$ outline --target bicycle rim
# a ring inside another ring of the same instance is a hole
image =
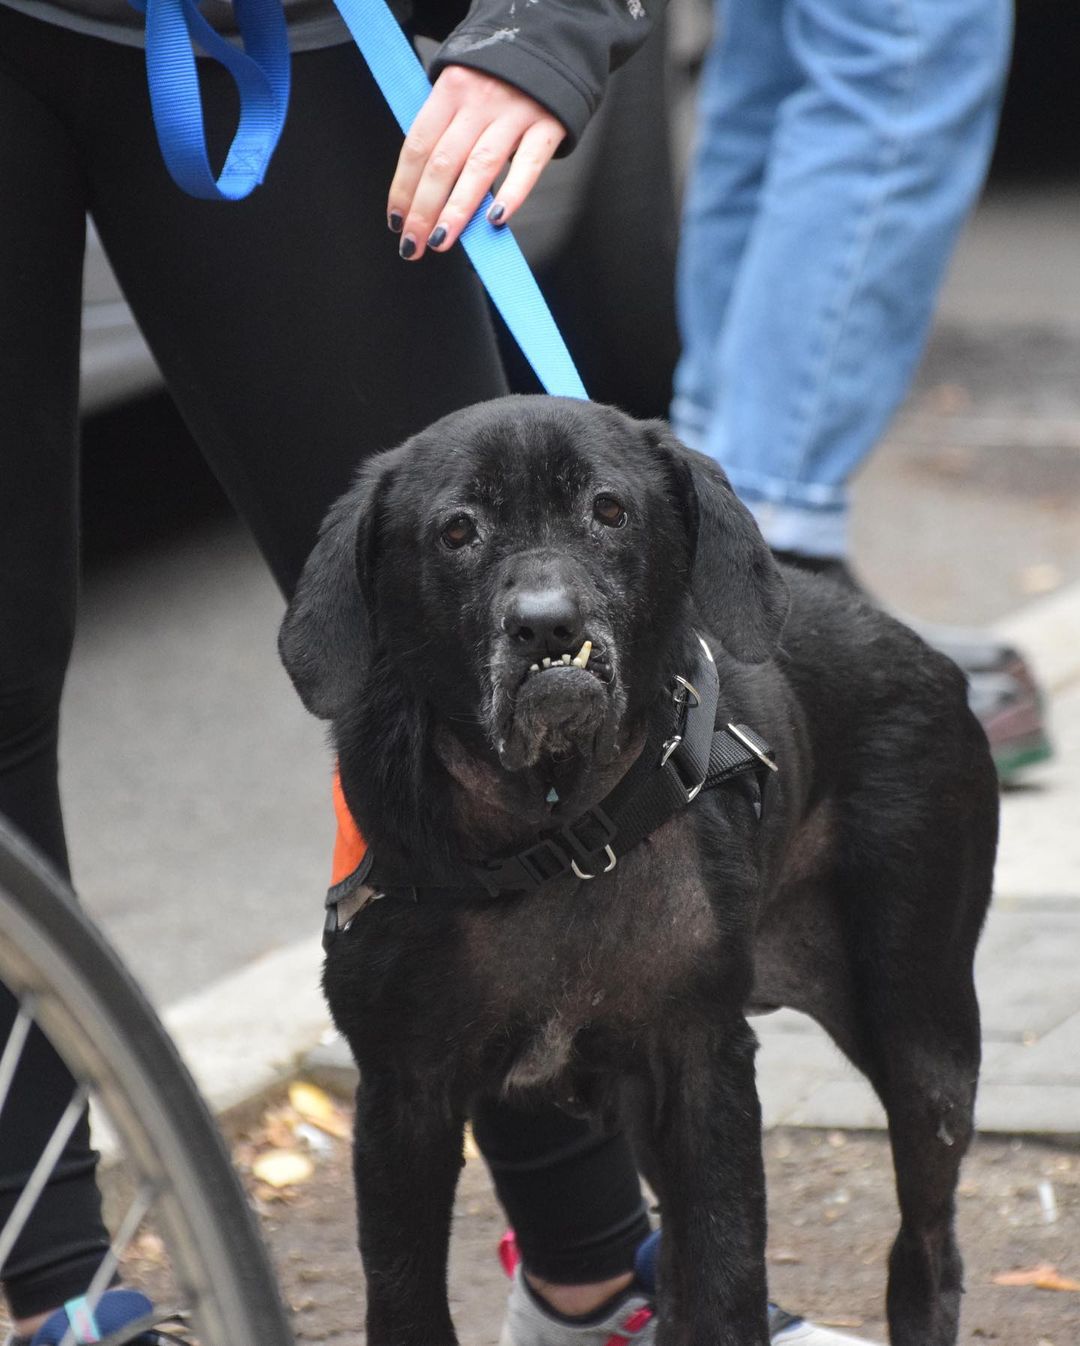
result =
[[[110,945],[80,909],[69,889],[10,827],[0,820],[0,979],[18,999],[23,1029],[30,1018],[40,1027],[70,1070],[78,1087],[71,1106],[79,1111],[80,1096],[99,1100],[139,1181],[122,1233],[134,1233],[143,1207],[150,1208],[167,1250],[182,1303],[203,1346],[291,1346],[293,1342],[269,1259],[216,1125],[157,1015]]]

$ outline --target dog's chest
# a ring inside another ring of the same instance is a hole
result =
[[[677,825],[664,827],[647,843],[622,858],[614,872],[588,882],[556,886],[504,907],[487,907],[465,917],[469,966],[489,1026],[512,1027],[523,1046],[509,1072],[509,1082],[525,1086],[545,1082],[566,1070],[581,1032],[596,1029],[616,1038],[633,1039],[682,998],[691,996],[701,969],[714,960],[719,938],[717,924],[702,880],[690,829]]]

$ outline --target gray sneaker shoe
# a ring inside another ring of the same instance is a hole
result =
[[[655,1311],[652,1299],[632,1288],[611,1308],[596,1318],[573,1322],[555,1315],[542,1305],[528,1287],[519,1265],[514,1271],[506,1313],[498,1346],[628,1346],[654,1346],[656,1332]]]
[[[638,1251],[637,1282],[615,1305],[594,1320],[573,1323],[551,1313],[530,1290],[523,1277],[513,1233],[508,1231],[499,1246],[501,1264],[513,1280],[498,1346],[654,1346],[657,1323],[653,1290],[659,1231],[655,1231]],[[768,1307],[768,1324],[772,1346],[880,1346],[864,1338],[855,1337],[809,1321],[770,1303]]]

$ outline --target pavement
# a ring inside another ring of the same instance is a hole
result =
[[[328,791],[330,759],[322,727],[303,712],[277,662],[273,644],[282,606],[247,537],[234,525],[216,523],[96,572],[85,587],[79,636],[64,706],[62,780],[77,887],[161,1008],[198,1080],[219,1109],[253,1096],[321,1054],[324,1069],[338,1064],[318,988],[321,906],[333,833]],[[885,602],[928,620],[990,624],[1026,649],[1048,693],[1056,757],[1003,797],[997,893],[978,959],[986,1051],[978,1119],[985,1130],[1055,1134],[1080,1132],[1080,562],[1080,299],[1053,278],[1075,273],[1061,211],[1075,208],[1075,192],[1066,204],[1050,198],[989,202],[959,254],[928,360],[906,411],[856,485],[855,557],[861,573]],[[785,1011],[758,1021],[761,1089],[767,1123],[846,1128],[879,1127],[883,1119],[869,1091],[810,1021]]]

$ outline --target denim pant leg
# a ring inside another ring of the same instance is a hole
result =
[[[1009,0],[791,0],[731,0],[731,6],[773,11],[779,4],[787,50],[798,66],[800,81],[779,103],[757,210],[728,292],[725,266],[719,266],[723,314],[712,373],[713,410],[703,435],[690,438],[722,463],[772,545],[822,555],[843,555],[847,545],[848,480],[882,432],[902,399],[922,350],[934,302],[953,243],[983,181],[994,137],[1010,46],[1012,12]],[[696,335],[688,329],[683,338],[692,350]]]
[[[684,200],[677,269],[677,299],[682,351],[675,375],[671,420],[676,433],[695,448],[704,449],[709,427],[724,397],[719,385],[720,341],[725,330],[727,310],[746,246],[757,215],[779,108],[784,99],[802,79],[782,29],[782,0],[720,0],[717,6],[717,31],[706,57],[698,92],[694,151]]]

